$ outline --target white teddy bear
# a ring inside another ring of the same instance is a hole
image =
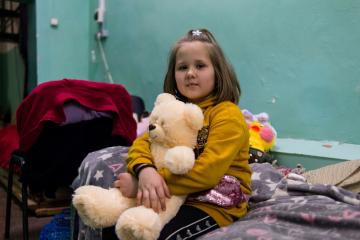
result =
[[[136,206],[136,198],[131,199],[122,196],[121,192],[116,188],[105,189],[97,186],[82,186],[75,190],[72,202],[83,222],[87,225],[94,228],[102,228],[116,225],[115,230],[118,237],[123,240],[132,239],[142,239],[146,240],[157,239],[163,227],[167,223],[174,217],[185,200],[187,196],[174,196],[166,200],[166,211],[156,213],[153,209],[142,206]],[[171,94],[163,93],[158,96],[150,116],[149,134],[151,143],[151,152],[153,156],[156,169],[167,168],[174,174],[184,174],[191,170],[194,164],[195,158],[193,149],[196,145],[198,131],[203,127],[203,113],[199,107],[190,103],[184,103],[178,100]]]

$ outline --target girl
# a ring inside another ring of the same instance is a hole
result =
[[[249,135],[247,125],[237,104],[240,96],[240,87],[233,69],[226,59],[220,47],[212,34],[207,29],[189,30],[189,33],[178,41],[170,53],[169,64],[164,83],[164,92],[171,93],[184,101],[194,103],[202,108],[204,115],[204,127],[199,133],[197,146],[195,150],[197,157],[194,167],[189,173],[182,175],[171,174],[167,169],[155,169],[149,147],[148,134],[144,134],[134,142],[129,152],[127,163],[129,173],[120,174],[115,184],[126,197],[137,197],[138,204],[151,208],[158,212],[166,208],[165,200],[170,194],[181,195],[189,195],[188,201],[180,208],[178,213],[163,229],[159,239],[194,239],[212,230],[230,224],[247,213],[248,205],[245,196],[251,194],[251,169],[248,163],[249,155]],[[224,181],[224,176],[232,177],[241,189],[240,194],[231,205],[224,206],[224,199],[220,197],[215,201],[211,201],[210,191],[205,190],[214,189],[220,181],[225,184],[225,188],[234,186],[234,183]]]

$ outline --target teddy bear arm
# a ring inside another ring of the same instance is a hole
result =
[[[172,148],[168,149],[164,157],[164,166],[169,169],[171,173],[178,174],[184,174],[191,170],[193,168],[195,160],[195,156],[194,152],[191,148],[184,146],[177,146]]]

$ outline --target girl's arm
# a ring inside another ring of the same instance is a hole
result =
[[[229,103],[220,104],[212,109],[209,124],[209,133],[204,150],[196,160],[194,168],[188,173],[184,175],[178,175],[172,174],[166,169],[161,169],[159,172],[165,179],[170,189],[171,194],[180,195],[185,195],[209,189],[215,186],[224,174],[230,174],[239,177],[235,174],[247,174],[246,178],[250,179],[251,173],[248,169],[249,133],[240,109],[235,104]],[[247,172],[241,173],[244,168]]]
[[[140,137],[135,140],[133,144],[130,148],[128,153],[127,164],[127,171],[133,175],[135,175],[134,171],[134,167],[139,164],[153,164],[153,158],[151,154],[150,148],[149,135],[147,132]]]
[[[159,212],[161,210],[166,210],[165,202],[166,198],[170,198],[170,193],[165,181],[163,178],[154,168],[148,167],[140,171],[139,176],[139,181],[137,195],[137,205],[144,205],[145,207],[152,208],[155,212]]]
[[[138,177],[137,202],[138,205],[143,205],[146,207],[151,208],[155,211],[158,212],[166,209],[165,203],[165,199],[170,197],[170,193],[165,181],[161,175],[152,167],[145,167],[138,173]],[[139,164],[153,164],[153,158],[150,151],[150,144],[148,140],[148,133],[145,133],[144,135],[137,139],[129,150],[129,155],[127,161],[128,172],[132,173],[134,176],[134,167]]]

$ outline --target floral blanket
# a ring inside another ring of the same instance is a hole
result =
[[[310,184],[300,175],[291,173],[285,176],[283,172],[266,163],[261,164],[255,163],[251,165],[253,170],[252,183],[253,193],[250,199],[250,210],[246,217],[239,220],[228,227],[224,227],[209,233],[200,238],[204,240],[217,240],[266,239],[270,240],[293,239],[360,239],[360,195],[331,185],[319,184]]]

